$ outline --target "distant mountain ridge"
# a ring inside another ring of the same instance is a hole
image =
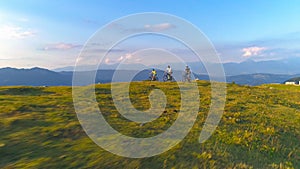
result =
[[[36,86],[41,86],[46,85],[50,86],[65,85],[71,85],[70,81],[71,83],[72,76],[65,75],[61,73],[57,72],[51,71],[50,70],[36,67],[29,69],[19,69],[7,67],[8,68],[1,68],[0,71],[0,85],[3,86],[21,85]]]
[[[27,69],[5,68],[0,68],[0,86],[15,86],[19,85],[32,86],[71,86],[72,84],[73,72],[69,71],[56,72],[46,69],[35,67],[36,68]],[[249,74],[230,76],[225,77],[228,83],[234,82],[238,84],[245,85],[258,85],[268,83],[282,83],[292,78],[296,77],[300,77],[300,74],[293,75],[273,74],[259,73],[254,74]],[[94,83],[109,83],[113,81],[116,82],[127,82],[131,74],[136,74],[132,80],[135,81],[140,81],[147,80],[149,76],[150,70],[146,68],[145,70],[138,72],[135,70],[99,70],[97,71]],[[194,77],[203,80],[209,80],[209,76],[204,74],[198,75],[200,74],[193,73]],[[177,81],[182,81],[182,71],[174,71],[174,76]],[[91,76],[92,71],[83,71],[78,73],[83,77]],[[163,70],[158,70],[158,75],[161,82],[162,80]],[[113,79],[114,74],[118,75],[118,79]],[[83,79],[82,85],[88,85]]]
[[[283,83],[287,80],[294,77],[300,76],[299,74],[295,75],[289,75],[275,74],[257,73],[255,74],[236,75],[234,76],[227,76],[227,82],[234,82],[241,85],[249,85],[254,86],[263,84],[276,83]]]
[[[227,75],[251,74],[259,73],[274,74],[300,74],[300,58],[289,58],[291,59],[283,60],[277,60],[261,61],[257,61],[247,60],[243,62],[239,63],[227,63],[223,64],[224,68],[225,71]]]
[[[231,76],[245,74],[255,74],[259,73],[270,74],[281,74],[285,75],[286,74],[291,75],[296,74],[300,74],[300,58],[288,58],[290,59],[280,60],[256,61],[249,59],[243,62],[239,63],[232,62],[228,63],[223,63],[224,71],[227,76]],[[117,69],[128,70],[139,70],[153,68],[161,69],[165,69],[168,64],[162,64],[146,66],[142,64],[123,64]],[[190,66],[193,71],[198,74],[207,74],[204,63],[198,62],[189,62],[185,64]],[[116,64],[111,65],[101,64],[101,70],[106,69],[110,70],[114,70],[120,65]],[[52,70],[58,72],[63,71],[73,71],[75,67],[71,66],[67,66],[69,67],[65,67],[54,69]],[[180,70],[185,69],[182,67],[182,63],[169,63],[172,67],[172,68]],[[86,66],[79,66],[75,69],[81,71],[87,70],[91,70],[94,66],[84,65]],[[206,66],[212,67],[216,64],[212,63],[207,63]]]

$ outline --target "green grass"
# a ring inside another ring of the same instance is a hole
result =
[[[73,107],[71,87],[0,87],[0,168],[296,168],[300,168],[300,86],[274,85],[265,85],[254,87],[227,84],[227,99],[224,113],[220,123],[212,137],[203,144],[199,144],[198,139],[209,109],[210,99],[210,83],[201,80],[198,84],[201,97],[199,111],[195,124],[184,140],[170,150],[162,154],[148,158],[138,159],[125,158],[109,153],[92,142],[80,126]],[[96,94],[100,109],[111,126],[123,134],[135,137],[150,137],[158,134],[169,128],[177,117],[177,112],[180,108],[180,96],[178,87],[175,83],[147,82],[132,82],[130,89],[131,102],[137,110],[146,110],[150,107],[148,99],[149,93],[154,89],[160,89],[167,93],[167,101],[166,109],[159,118],[142,126],[126,119],[119,114],[114,106],[110,93],[110,84],[96,85]]]

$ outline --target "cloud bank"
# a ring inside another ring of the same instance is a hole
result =
[[[3,25],[5,26],[0,27],[1,36],[4,37],[6,37],[14,39],[22,39],[35,36],[36,34],[36,32],[29,29],[27,29],[17,26],[7,25]]]
[[[268,48],[263,47],[253,46],[254,47],[250,47],[244,48],[242,49],[243,55],[241,56],[245,57],[248,57],[260,55],[261,53],[267,49]]]
[[[46,51],[61,50],[68,50],[81,47],[82,46],[77,44],[65,43],[61,42],[59,43],[49,44],[42,48],[42,50]]]
[[[150,25],[146,24],[148,25],[144,25],[145,30],[150,31],[163,31],[171,29],[176,28],[176,26],[170,23],[159,23],[161,24]]]

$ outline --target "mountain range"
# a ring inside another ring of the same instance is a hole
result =
[[[21,85],[30,86],[72,86],[73,71],[65,71],[57,72],[50,70],[37,67],[29,69],[21,69],[11,68],[0,68],[0,86],[17,86]],[[129,81],[139,81],[148,80],[150,70],[146,69],[138,72],[135,70],[97,70],[94,83],[124,82]],[[226,76],[226,81],[230,83],[231,82],[235,82],[236,84],[247,85],[258,85],[268,83],[282,83],[292,78],[300,77],[300,74],[291,75],[287,74],[278,74],[258,73],[253,74],[244,74],[240,75]],[[204,74],[199,74],[193,73],[194,77],[203,80],[209,80],[209,76]],[[174,71],[175,80],[180,81],[182,80],[182,71]],[[89,76],[94,72],[88,71],[82,71],[77,73],[84,78]],[[161,82],[164,72],[163,70],[158,70],[158,77]],[[82,85],[88,85],[83,78],[81,86]],[[116,79],[112,78],[117,75]],[[133,79],[130,75],[134,75]]]
[[[249,59],[243,62],[237,63],[235,62],[223,63],[224,71],[227,76],[241,75],[262,73],[269,74],[281,74],[286,75],[300,74],[300,59],[296,57],[290,58],[283,60],[256,61]],[[152,65],[146,66],[142,64],[121,64],[123,65],[113,64],[109,65],[105,64],[101,64],[101,70],[113,70],[117,69],[128,70],[140,70],[144,69],[155,68],[163,70],[166,68],[167,64],[162,64]],[[190,66],[193,72],[200,74],[207,74],[205,66],[202,62],[189,62],[185,64]],[[65,71],[71,71],[75,70],[73,66],[64,67],[55,69],[52,70],[58,72]],[[94,66],[85,65],[81,66],[77,66],[76,70],[83,71],[91,70]],[[184,65],[181,63],[168,63],[175,69],[180,70],[184,69]],[[217,65],[213,63],[206,63],[206,67],[212,67]]]

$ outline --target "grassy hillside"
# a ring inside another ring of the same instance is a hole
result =
[[[116,156],[104,150],[91,141],[80,126],[73,108],[71,87],[0,87],[0,168],[300,168],[300,87],[296,86],[272,85],[266,85],[255,87],[240,86],[232,84],[228,84],[225,112],[219,125],[212,137],[203,144],[199,144],[198,138],[207,115],[210,102],[210,83],[201,80],[198,84],[201,97],[198,117],[192,129],[182,142],[170,150],[160,155],[142,159],[133,159]],[[114,107],[110,93],[110,84],[96,85],[96,92],[100,107],[108,122],[116,129],[126,135],[137,137],[146,137],[153,136],[167,129],[173,122],[177,115],[180,97],[178,87],[175,83],[149,82],[133,82],[131,86],[130,94],[133,105],[140,110],[145,110],[150,107],[148,100],[148,95],[152,89],[158,88],[168,92],[167,97],[168,101],[166,110],[158,119],[143,126],[128,121],[120,116]]]

